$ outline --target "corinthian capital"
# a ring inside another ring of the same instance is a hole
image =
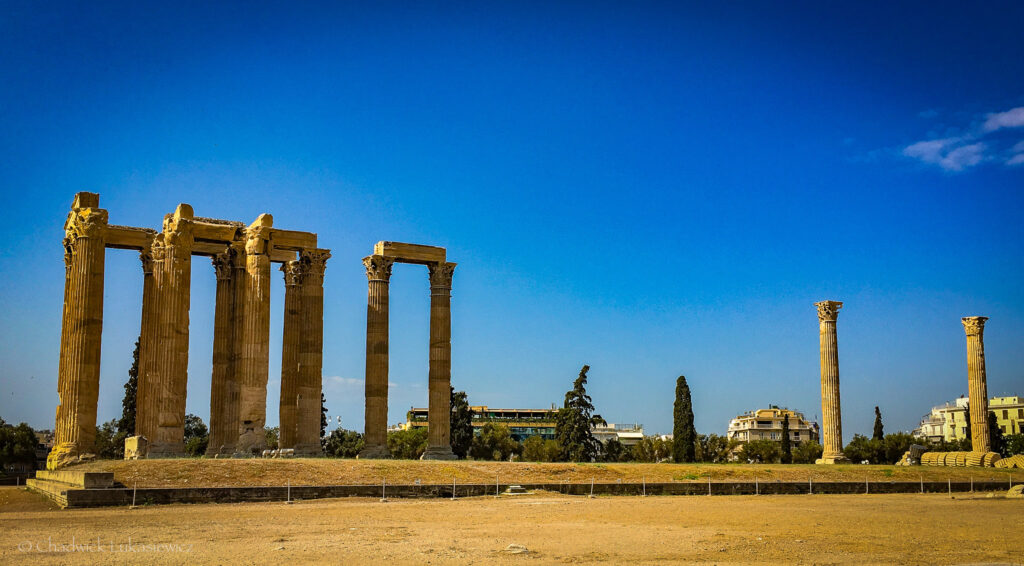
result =
[[[331,256],[330,251],[326,249],[306,249],[299,252],[299,261],[302,263],[304,272],[314,276],[322,277],[326,267],[326,262]]]
[[[988,318],[983,316],[973,316],[971,317],[964,317],[961,319],[967,336],[972,336],[976,335],[981,336],[983,333],[984,325]]]
[[[838,312],[842,307],[844,303],[837,301],[822,301],[816,303],[819,321],[824,322],[828,321],[835,322],[838,316]]]
[[[280,268],[284,276],[285,285],[289,287],[299,285],[302,283],[304,272],[303,266],[301,262],[297,260],[294,260],[283,263]]]
[[[428,265],[430,283],[431,287],[440,287],[451,288],[454,270],[457,264],[449,262],[433,263]]]
[[[230,280],[233,274],[235,263],[234,259],[235,253],[234,249],[228,248],[225,252],[211,256],[211,262],[215,270],[216,280]]]
[[[363,263],[367,273],[368,280],[372,281],[376,280],[381,281],[388,282],[391,275],[394,260],[377,254],[363,258]]]
[[[66,238],[74,240],[81,238],[88,238],[101,237],[107,225],[108,215],[107,211],[103,209],[93,208],[79,208],[71,211],[69,214],[64,227]]]

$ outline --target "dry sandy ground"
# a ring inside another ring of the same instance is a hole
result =
[[[257,503],[56,510],[37,495],[13,488],[0,488],[0,564],[84,563],[139,564],[521,564],[572,563],[649,564],[672,562],[733,563],[952,563],[1021,563],[1024,559],[1024,539],[1021,535],[1024,500],[934,495],[829,495],[694,497],[602,497],[594,499],[543,494],[446,500],[405,500],[339,499],[294,503]],[[515,555],[505,550],[514,543],[529,551]],[[80,547],[75,553],[61,547],[74,540]]]
[[[755,477],[763,481],[807,481],[810,477],[815,481],[916,481],[920,479],[937,481],[973,479],[1007,481],[1012,473],[1014,482],[1019,483],[1024,477],[1021,471],[989,468],[921,467],[850,465],[822,466],[809,465],[663,464],[598,464],[458,461],[454,462],[403,460],[356,460],[313,458],[291,459],[208,459],[193,458],[158,460],[103,460],[69,468],[75,470],[114,472],[116,480],[127,486],[150,487],[281,486],[289,482],[293,485],[379,485],[384,478],[390,484],[413,484],[418,478],[424,483],[450,483],[454,477],[459,483],[493,484],[498,477],[501,483],[588,482],[593,478],[598,482],[669,482],[706,481],[709,476],[715,481],[753,481]]]

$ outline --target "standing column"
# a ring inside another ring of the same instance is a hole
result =
[[[282,347],[281,382],[279,413],[280,424],[279,431],[279,449],[294,449],[296,434],[296,404],[299,375],[299,352],[301,337],[302,294],[300,262],[294,260],[285,263],[280,267],[284,275],[285,291]]]
[[[977,316],[961,318],[966,333],[967,347],[968,380],[970,413],[966,418],[970,418],[972,451],[977,452],[991,452],[991,442],[988,424],[988,403],[986,370],[984,353],[983,336],[984,325],[989,317]]]
[[[833,301],[823,301],[816,304],[820,326],[820,349],[822,412],[822,432],[823,456],[815,463],[822,464],[842,463],[848,461],[842,451],[842,440],[839,374],[836,325],[838,312],[843,306],[843,302]]]
[[[391,456],[387,444],[389,337],[389,281],[394,260],[380,255],[372,255],[363,259],[368,281],[367,333],[365,377],[365,417],[364,436],[365,446],[360,454],[360,458],[386,458]]]
[[[140,256],[144,276],[140,335],[139,340],[139,368],[136,398],[135,435],[144,436],[147,440],[155,438],[156,409],[155,405],[158,395],[155,389],[152,370],[157,346],[157,322],[159,318],[159,297],[155,275],[156,264],[163,262],[162,235],[155,235],[149,246],[141,251]]]
[[[179,204],[175,212],[165,217],[163,229],[163,264],[155,267],[161,272],[156,281],[159,286],[160,307],[155,364],[160,381],[155,387],[159,393],[159,398],[155,436],[150,439],[149,456],[177,457],[185,455],[184,432],[188,365],[191,258],[193,243],[193,209],[187,204]]]
[[[300,455],[320,455],[322,451],[320,434],[321,424],[322,370],[323,346],[323,283],[326,261],[332,256],[327,249],[313,249],[300,251],[300,261],[302,268],[301,334],[299,352],[299,383],[297,391],[297,424],[295,454]]]
[[[239,412],[240,426],[237,451],[245,455],[262,451],[266,445],[265,430],[267,384],[269,375],[270,291],[270,264],[272,216],[263,213],[247,230],[246,249],[246,286],[243,317],[244,321],[240,365],[241,374],[239,378],[240,388]]]
[[[209,439],[206,455],[211,458],[220,455],[230,455],[233,451],[238,429],[236,420],[230,420],[230,408],[234,377],[232,369],[234,327],[232,323],[234,306],[236,250],[229,248],[223,253],[215,255],[211,259],[216,275],[216,289],[211,388],[211,399]]]
[[[452,460],[457,459],[450,447],[451,386],[451,320],[450,303],[451,287],[455,263],[435,263],[428,266],[429,272],[431,299],[430,322],[429,379],[428,428],[428,446],[421,459],[429,460]]]
[[[74,462],[91,453],[94,445],[98,396],[102,326],[105,247],[105,231],[108,217],[107,211],[99,208],[98,194],[82,192],[76,195],[65,226],[65,254],[66,278],[58,384],[59,404],[56,411],[56,434],[54,446],[47,458],[47,469],[54,469]]]

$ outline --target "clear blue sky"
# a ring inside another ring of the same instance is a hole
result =
[[[675,377],[685,373],[692,387],[698,431],[723,433],[731,416],[773,403],[820,415],[816,300],[841,300],[839,343],[845,439],[870,430],[874,405],[880,405],[888,430],[910,430],[930,407],[966,393],[965,341],[960,316],[989,315],[986,340],[990,394],[1024,394],[1024,7],[1019,3],[889,3],[698,6],[618,3],[304,4],[285,10],[247,4],[160,7],[145,3],[96,6],[6,2],[0,20],[0,172],[4,217],[0,225],[0,417],[53,427],[62,295],[62,224],[75,191],[98,191],[112,223],[154,227],[180,202],[190,202],[198,215],[249,221],[269,211],[279,227],[313,231],[333,253],[325,281],[325,389],[330,410],[348,428],[362,429],[366,279],[360,261],[380,239],[446,246],[456,269],[453,296],[453,381],[476,405],[540,407],[560,402],[583,362],[592,365],[590,391],[599,412],[611,422],[643,422],[650,432],[670,432]],[[425,268],[399,265],[392,278],[391,423],[427,401],[428,282]],[[140,320],[141,274],[136,253],[112,250],[107,255],[100,419],[116,418]],[[214,276],[206,259],[193,265],[188,410],[208,419]],[[275,277],[268,422],[277,423],[283,283]]]

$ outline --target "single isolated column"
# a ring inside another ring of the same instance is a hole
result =
[[[159,396],[155,438],[150,438],[149,457],[177,457],[185,455],[184,432],[188,366],[191,259],[193,243],[193,209],[187,204],[179,204],[175,212],[165,217],[163,229],[163,264],[155,267],[161,272],[156,280],[159,290],[160,303],[155,364],[159,373],[159,383],[156,387]]]
[[[323,336],[323,284],[326,262],[331,256],[328,249],[313,249],[300,252],[300,263],[302,267],[302,279],[301,326],[299,350],[299,364],[298,385],[296,398],[297,410],[297,425],[296,429],[295,454],[309,456],[320,455],[322,451],[320,435],[321,415]]]
[[[386,458],[391,456],[387,446],[388,388],[389,342],[389,281],[394,260],[380,255],[372,255],[363,259],[368,281],[367,333],[365,377],[365,416],[364,437],[365,445],[360,454],[360,458]]]
[[[969,403],[971,431],[972,452],[991,452],[991,447],[990,433],[987,420],[988,408],[987,382],[983,338],[984,326],[989,317],[977,316],[961,318],[966,334],[967,348],[968,382]]]
[[[157,234],[146,248],[139,253],[144,275],[140,334],[139,341],[139,357],[138,380],[136,395],[135,435],[144,436],[147,440],[155,438],[156,420],[156,400],[158,396],[153,379],[154,375],[152,368],[156,354],[157,330],[157,322],[159,318],[159,298],[155,274],[156,266],[163,262],[162,234]]]
[[[265,430],[267,384],[269,376],[270,290],[270,265],[272,216],[263,213],[247,230],[246,251],[246,284],[241,361],[239,414],[240,426],[237,453],[248,454],[261,452],[266,446]]]
[[[455,263],[435,263],[428,266],[429,272],[431,299],[430,322],[428,433],[428,446],[421,459],[428,460],[451,460],[456,459],[450,445],[451,388],[451,325],[450,298],[452,281]]]
[[[822,412],[822,432],[823,456],[815,463],[822,464],[844,463],[848,461],[842,451],[842,439],[839,374],[836,324],[839,310],[843,307],[843,302],[833,301],[823,301],[816,304],[820,326],[820,349]]]
[[[233,323],[234,317],[236,283],[234,279],[237,275],[235,264],[237,263],[238,251],[232,248],[227,248],[224,253],[218,254],[211,258],[216,277],[216,288],[211,389],[211,399],[209,441],[206,453],[207,457],[226,456],[233,454],[238,434],[237,408],[232,409],[232,394],[237,391],[234,372],[233,334],[237,331]]]
[[[99,208],[98,194],[82,192],[76,195],[66,223],[64,240],[66,277],[58,383],[59,404],[56,411],[56,434],[54,446],[47,458],[47,469],[54,469],[92,456],[95,437],[99,379],[102,325],[105,246],[105,234],[108,216],[107,211]]]
[[[280,270],[284,273],[285,293],[282,347],[281,382],[279,412],[280,424],[278,446],[282,449],[294,449],[297,424],[296,425],[297,396],[299,373],[299,350],[301,338],[302,292],[300,262],[294,260],[282,264]]]

